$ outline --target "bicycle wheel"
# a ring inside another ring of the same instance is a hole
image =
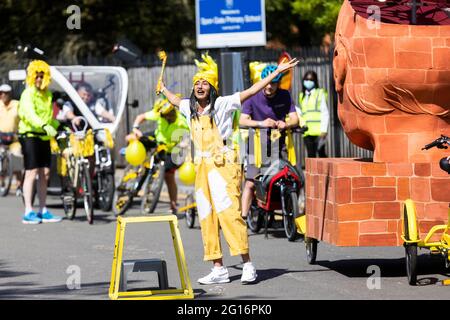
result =
[[[149,174],[144,184],[143,194],[141,202],[141,214],[148,214],[153,213],[157,205],[163,185],[164,179],[164,163],[159,163],[154,166],[154,168]]]
[[[63,203],[63,207],[65,214],[68,219],[73,220],[76,214],[77,205],[76,202],[76,195],[74,183],[69,174],[67,174],[67,175],[61,178],[62,190],[62,195],[61,195]]]
[[[136,168],[130,165],[125,168],[123,176],[120,183],[117,187],[114,192],[113,199],[113,204],[112,208],[115,216],[119,216],[124,214],[132,204],[134,196],[139,190],[135,190],[134,191],[137,179],[142,179],[142,178]]]
[[[4,197],[8,195],[12,180],[13,174],[12,161],[12,157],[10,153],[9,152],[5,152],[1,157],[0,170],[0,196]]]
[[[90,175],[89,168],[87,165],[83,164],[82,170],[80,170],[80,179],[82,191],[83,200],[85,212],[87,216],[87,220],[89,224],[92,224],[94,219],[93,197],[92,188],[92,184]]]
[[[247,224],[250,230],[254,233],[258,233],[263,225],[264,221],[264,218],[260,211],[261,211],[254,202],[252,204],[248,213],[247,218]]]
[[[308,264],[315,264],[316,262],[317,253],[318,241],[317,239],[305,237],[306,255]]]
[[[195,222],[195,218],[197,209],[194,207],[195,208],[191,208],[185,211],[185,218],[187,227],[191,229],[194,227]],[[187,206],[194,203],[194,195],[192,194],[190,194],[186,197],[185,206]]]
[[[112,205],[113,201],[115,187],[114,174],[110,173],[106,173],[100,172],[97,177],[98,181],[97,182],[99,187],[97,190],[98,203],[101,210],[106,212],[111,210]]]
[[[408,283],[414,287],[417,283],[417,244],[405,244],[406,268]]]
[[[295,217],[299,215],[298,200],[297,195],[295,191],[290,191],[284,198],[285,203],[283,215],[283,222],[285,233],[289,241],[295,241],[297,237],[298,233],[297,232],[297,228],[295,222]]]

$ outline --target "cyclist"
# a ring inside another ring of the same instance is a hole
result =
[[[278,88],[282,75],[279,74],[259,92],[244,102],[240,119],[240,125],[249,127],[262,128],[269,128],[284,129],[298,126],[299,121],[295,107],[289,91]],[[246,180],[244,190],[242,196],[242,216],[245,220],[249,212],[254,193],[254,178],[262,171],[253,163],[248,163],[245,175]],[[278,66],[272,65],[268,65],[261,71],[261,79],[264,79],[276,70]],[[284,140],[285,139],[281,138],[279,147],[279,157],[287,160],[287,155]],[[267,140],[262,138],[263,141],[269,141],[267,136]]]
[[[152,110],[138,115],[134,121],[132,133],[125,137],[127,141],[138,138],[143,144],[147,150],[159,144],[165,144],[168,149],[166,154],[164,163],[165,167],[165,180],[169,194],[171,211],[175,214],[177,211],[177,187],[175,179],[175,171],[179,168],[183,161],[179,155],[179,151],[174,148],[188,132],[189,128],[186,120],[182,114],[165,98],[156,101]],[[144,135],[140,129],[140,124],[146,120],[151,121],[156,121],[157,126],[154,132]]]
[[[218,96],[218,67],[214,60],[205,53],[202,57],[204,62],[195,61],[199,69],[193,78],[193,87],[190,99],[182,99],[171,92],[161,83],[161,91],[169,100],[173,104],[179,107],[181,112],[189,121],[191,134],[195,147],[195,169],[196,173],[195,186],[196,201],[201,227],[205,261],[212,261],[213,265],[211,273],[197,280],[201,284],[213,284],[230,282],[228,271],[223,264],[223,256],[220,241],[219,229],[221,228],[229,246],[231,255],[241,255],[244,263],[241,279],[242,284],[254,282],[257,276],[255,268],[250,260],[247,229],[245,222],[241,216],[240,189],[240,166],[237,152],[233,148],[232,143],[227,143],[233,134],[233,113],[241,108],[241,104],[261,90],[278,75],[296,66],[298,62],[294,59],[287,63],[280,64],[277,70],[264,79],[245,90],[228,96]]]
[[[53,118],[52,93],[47,89],[51,81],[50,68],[48,64],[41,60],[34,60],[28,65],[26,81],[27,87],[22,93],[19,104],[18,114],[20,119],[18,127],[19,137],[24,157],[25,177],[23,185],[23,191],[25,203],[25,214],[22,221],[25,224],[37,224],[43,222],[59,222],[63,218],[53,215],[46,207],[46,203],[47,185],[49,176],[51,161],[50,137],[54,137],[57,133],[56,129],[60,123]],[[38,183],[39,211],[37,214],[33,211],[32,204],[32,196],[34,184],[37,174],[39,178]]]
[[[7,84],[1,84],[0,89],[0,144],[8,145],[11,153],[15,156],[21,156],[20,148],[12,148],[13,144],[17,140],[14,135],[17,133],[19,119],[18,114],[18,107],[19,101],[12,99],[12,94],[11,96],[12,88]],[[19,196],[21,195],[21,186],[22,174],[20,170],[15,170],[16,182],[16,195]],[[0,184],[3,184],[4,182],[0,176]]]
[[[107,123],[115,121],[115,117],[106,107],[107,104],[105,99],[101,98],[95,99],[92,86],[86,82],[80,82],[76,87],[77,92],[80,96],[80,97],[90,110],[97,118],[101,122]],[[56,118],[61,121],[69,121],[73,120],[76,116],[80,116],[81,114],[77,108],[75,108],[71,102],[67,101],[63,106],[61,111]],[[79,125],[79,119],[76,120],[76,125]]]

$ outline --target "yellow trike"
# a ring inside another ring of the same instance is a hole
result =
[[[444,259],[446,268],[450,268],[450,207],[449,207],[447,224],[433,226],[426,235],[424,239],[420,239],[418,225],[416,215],[416,207],[414,201],[410,199],[405,201],[403,208],[403,233],[401,237],[403,239],[404,243],[406,259],[406,268],[409,285],[416,285],[417,279],[417,248],[425,248],[429,249],[431,254],[436,255],[441,255]],[[438,139],[424,147],[423,149],[429,149],[433,147],[446,148],[450,143],[450,138],[443,135]],[[448,158],[443,158],[440,163],[442,169],[450,174],[450,163]],[[439,240],[432,241],[434,235],[439,233],[442,233]]]

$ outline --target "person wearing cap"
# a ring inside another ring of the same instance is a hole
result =
[[[21,156],[20,145],[16,140],[15,134],[16,136],[18,129],[19,116],[18,118],[18,107],[19,101],[12,98],[12,89],[10,85],[6,84],[1,84],[0,89],[0,144],[4,144],[9,146],[10,152],[15,156]],[[21,186],[22,174],[20,170],[15,170],[14,173],[16,177],[16,195],[19,196],[21,195]],[[0,184],[3,184],[3,181],[0,181]],[[14,147],[18,144],[18,148]]]
[[[34,60],[28,65],[26,81],[27,87],[22,93],[19,103],[18,113],[19,117],[18,132],[24,158],[25,176],[23,186],[23,191],[25,206],[25,213],[22,220],[23,224],[38,224],[42,222],[59,222],[63,218],[53,215],[46,207],[47,186],[49,177],[51,158],[50,138],[56,136],[59,123],[56,119],[53,119],[52,94],[48,88],[51,81],[50,67],[47,63],[41,60]],[[38,213],[34,213],[32,205],[32,197],[36,176],[38,176],[38,187],[39,209]]]
[[[203,62],[195,61],[199,71],[193,76],[193,89],[189,99],[182,99],[171,92],[161,83],[161,91],[180,111],[188,120],[195,151],[194,161],[196,174],[195,181],[195,196],[200,223],[204,250],[204,261],[213,261],[213,267],[210,273],[197,281],[201,284],[212,284],[225,283],[230,281],[227,268],[223,264],[223,256],[220,241],[220,228],[223,233],[229,247],[231,256],[241,255],[243,262],[243,269],[241,280],[243,284],[254,282],[257,277],[256,270],[250,259],[247,230],[245,221],[241,218],[240,188],[241,170],[238,154],[233,143],[229,142],[233,134],[233,115],[235,111],[241,109],[242,103],[260,91],[278,75],[297,65],[298,61],[294,59],[286,63],[280,64],[276,70],[266,78],[258,82],[248,89],[228,96],[218,96],[218,68],[214,60],[207,54],[202,54]]]
[[[182,160],[179,155],[180,149],[176,147],[188,132],[189,128],[185,117],[165,98],[161,98],[156,101],[152,110],[138,115],[134,121],[132,133],[127,136],[125,140],[139,139],[143,144],[147,151],[159,144],[164,144],[167,148],[164,164],[165,168],[165,180],[168,190],[170,201],[170,205],[172,213],[177,214],[177,187],[175,177],[175,172],[182,165]],[[140,129],[140,125],[145,121],[156,121],[156,131],[144,134]]]
[[[289,91],[279,88],[282,74],[279,74],[259,92],[244,102],[240,119],[240,125],[255,128],[265,128],[260,134],[265,138],[260,138],[264,143],[270,140],[268,133],[270,129],[280,129],[282,130],[298,126],[299,121],[294,104]],[[261,173],[261,166],[251,162],[249,162],[246,169],[245,178],[246,180],[242,197],[242,216],[246,220],[254,195],[254,178]],[[278,148],[280,158],[287,159],[287,155],[284,136],[283,133],[282,138],[278,139],[279,143],[276,147]],[[274,65],[266,65],[259,74],[262,79],[265,79],[278,68]]]

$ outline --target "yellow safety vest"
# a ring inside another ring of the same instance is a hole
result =
[[[304,133],[304,136],[319,136],[321,133],[320,125],[321,121],[321,112],[320,108],[322,100],[322,98],[326,99],[327,95],[326,90],[320,88],[318,89],[313,89],[306,103],[306,96],[300,91],[299,98],[299,105],[302,113],[302,117],[306,123],[308,127],[308,131]]]

